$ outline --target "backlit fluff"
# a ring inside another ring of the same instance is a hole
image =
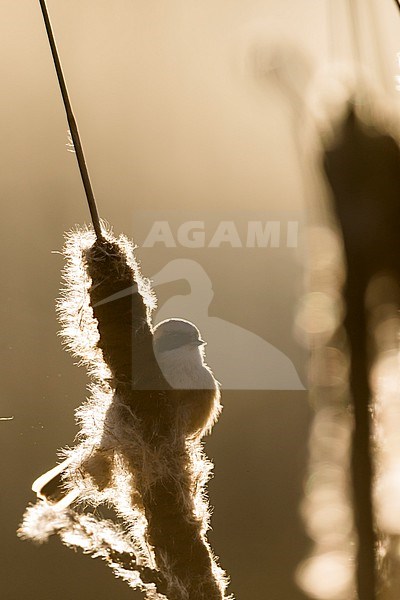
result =
[[[209,517],[205,488],[212,466],[204,454],[200,438],[217,420],[220,410],[218,385],[212,392],[213,404],[207,404],[207,416],[203,426],[189,429],[189,420],[181,417],[182,399],[190,409],[193,390],[176,390],[166,381],[154,355],[151,315],[156,302],[148,281],[141,276],[130,242],[124,236],[117,239],[107,232],[104,241],[97,241],[90,230],[77,230],[68,235],[65,251],[67,263],[64,273],[65,285],[58,306],[62,337],[67,347],[86,367],[91,377],[90,397],[76,412],[80,427],[79,442],[75,448],[63,451],[65,461],[60,468],[65,490],[78,496],[77,509],[64,505],[62,500],[52,504],[44,499],[27,509],[20,531],[20,536],[42,542],[56,531],[67,545],[80,547],[94,556],[102,556],[132,587],[144,589],[148,598],[167,597],[171,600],[220,600],[224,598],[227,581],[224,573],[218,566],[206,539]],[[83,512],[82,505],[95,507],[101,504],[109,505],[123,521],[123,528]],[[201,390],[196,390],[196,408],[203,399]]]

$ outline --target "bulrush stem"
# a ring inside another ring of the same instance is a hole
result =
[[[70,132],[76,155],[81,176],[96,236],[99,240],[103,239],[98,211],[83,150],[75,117],[73,112],[66,85],[50,21],[45,0],[39,0],[54,63],[60,89],[65,109]]]

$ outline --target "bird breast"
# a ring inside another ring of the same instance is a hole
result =
[[[211,370],[205,365],[202,355],[197,348],[190,348],[180,348],[166,352],[160,353],[156,358],[163,374],[168,383],[175,389],[217,390],[218,385],[212,374]]]

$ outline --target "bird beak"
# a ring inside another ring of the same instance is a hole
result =
[[[190,345],[194,347],[198,347],[206,345],[206,342],[200,338],[201,339],[196,339],[191,342]]]

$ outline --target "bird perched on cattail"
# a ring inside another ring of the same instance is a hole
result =
[[[183,319],[169,319],[153,327],[150,315],[156,303],[149,283],[141,274],[135,259],[133,246],[122,236],[117,240],[107,231],[99,240],[89,231],[77,231],[70,235],[65,250],[67,264],[64,276],[66,283],[59,306],[62,335],[68,347],[87,367],[92,380],[92,397],[78,409],[77,417],[81,427],[78,446],[64,451],[65,460],[35,481],[33,488],[40,502],[28,510],[20,534],[42,542],[54,531],[67,538],[69,529],[76,531],[77,525],[90,537],[90,551],[100,553],[80,516],[82,503],[96,507],[101,504],[111,505],[126,523],[126,533],[132,544],[130,555],[140,557],[141,568],[156,569],[162,579],[162,593],[173,600],[221,600],[225,598],[226,576],[216,563],[206,537],[209,515],[204,488],[212,468],[201,447],[201,437],[210,431],[221,411],[219,385],[205,361],[204,343],[196,326]],[[137,571],[131,585],[137,587]],[[77,536],[73,533],[73,545],[77,544]],[[142,590],[148,585],[142,577]],[[96,541],[103,536],[96,533]]]
[[[153,330],[153,342],[154,356],[167,383],[166,388],[170,386],[175,391],[170,394],[175,399],[175,429],[181,430],[185,436],[200,437],[211,428],[220,412],[219,397],[219,385],[205,361],[204,347],[206,343],[201,337],[200,332],[194,324],[186,320],[180,319],[168,319],[158,324]],[[71,460],[67,459],[39,477],[32,485],[32,489],[40,498],[55,502],[61,502],[60,506],[67,506],[79,497],[79,490],[71,490],[66,493],[63,486],[63,475]]]
[[[65,461],[34,482],[33,488],[40,500],[26,510],[18,535],[42,543],[56,532],[65,544],[103,558],[131,587],[143,590],[148,599],[168,598],[172,600],[224,600],[227,583],[226,575],[218,566],[206,537],[209,519],[205,488],[212,466],[205,456],[200,438],[211,429],[221,410],[219,387],[204,359],[204,344],[196,327],[187,321],[173,319],[153,328],[151,314],[155,306],[155,299],[148,281],[141,275],[132,244],[122,236],[116,240],[101,224],[77,126],[66,86],[45,0],[39,0],[67,118],[93,224],[94,231],[77,230],[69,236],[65,249],[67,264],[64,274],[65,285],[59,307],[63,338],[68,348],[89,369],[91,397],[76,411],[80,429],[77,446],[64,451]],[[114,509],[119,518],[118,522],[99,518],[96,513],[86,514],[81,505],[94,507],[104,504]]]

